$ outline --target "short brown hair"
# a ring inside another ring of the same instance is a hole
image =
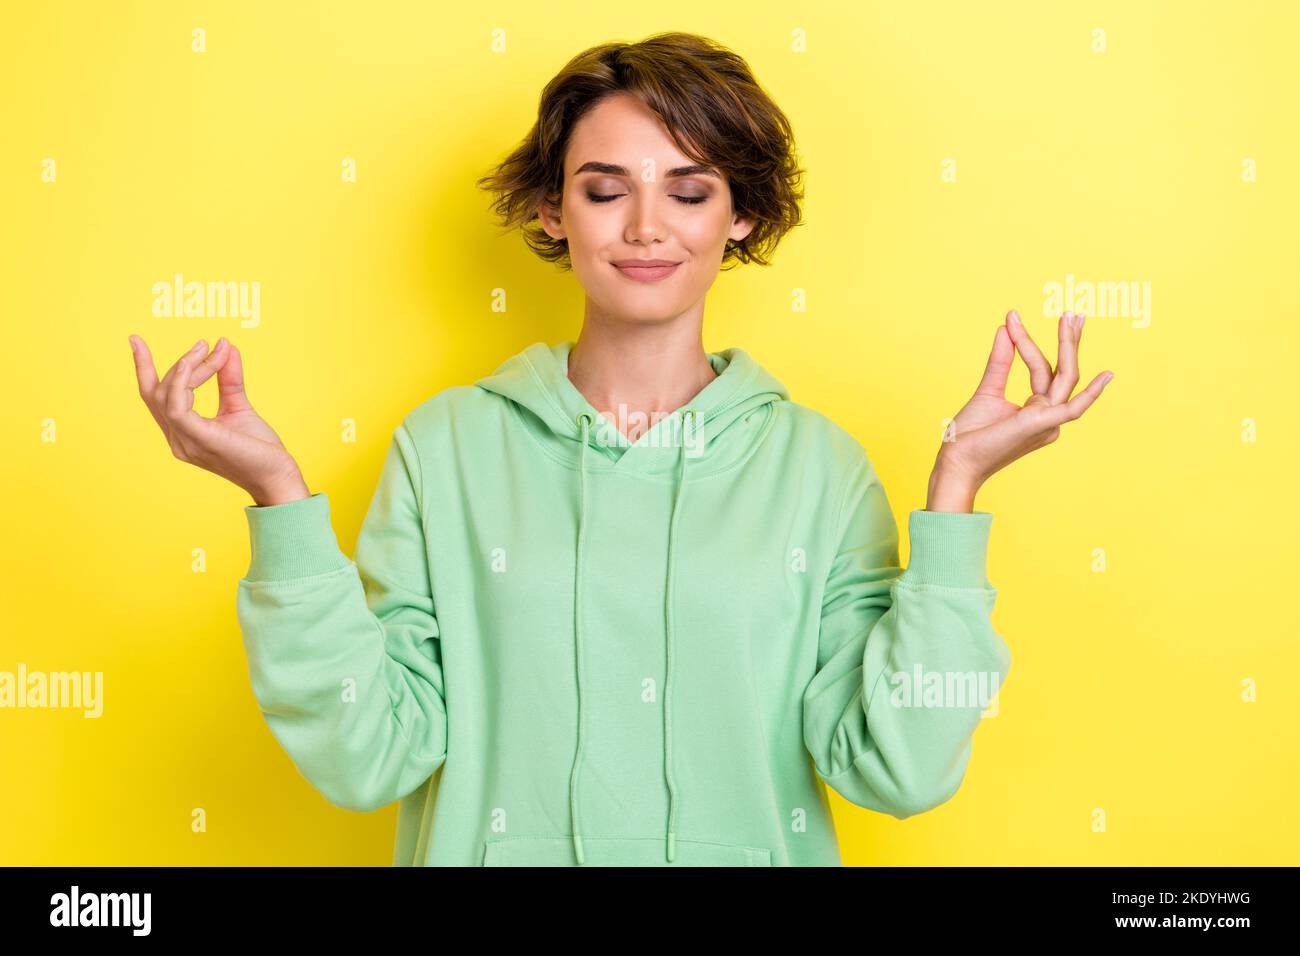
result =
[[[735,214],[756,220],[752,231],[741,241],[728,239],[722,262],[754,262],[765,266],[782,236],[801,223],[802,184],[789,120],[761,88],[743,58],[709,39],[689,33],[667,31],[635,43],[611,42],[593,47],[573,57],[545,87],[540,97],[537,122],[520,144],[476,184],[496,195],[490,206],[508,229],[519,225],[529,247],[543,259],[571,268],[567,240],[551,238],[541,227],[536,209],[541,202],[557,204],[564,186],[564,157],[575,123],[608,95],[628,91],[661,117],[678,148],[694,162],[716,167],[728,177]]]

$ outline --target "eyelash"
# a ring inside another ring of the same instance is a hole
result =
[[[627,194],[597,194],[588,192],[587,196],[590,201],[598,203],[609,202]],[[708,197],[693,197],[673,196],[673,198],[685,205],[697,205],[706,201]]]

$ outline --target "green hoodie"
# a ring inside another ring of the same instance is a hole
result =
[[[899,568],[897,526],[878,476],[858,441],[826,417],[791,401],[784,387],[740,348],[708,354],[717,378],[631,444],[567,379],[569,343],[537,342],[473,385],[447,388],[415,407],[395,429],[351,560],[339,549],[325,493],[270,507],[247,506],[253,558],[236,596],[253,691],[270,729],[308,781],[338,807],[368,812],[400,800],[394,865],[840,865],[827,786],[857,805],[903,818],[947,802],[962,782],[981,713],[1009,670],[1010,652],[989,621],[997,592],[984,574],[991,513],[910,512],[910,566]]]

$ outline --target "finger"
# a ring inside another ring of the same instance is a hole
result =
[[[1004,399],[1008,376],[1015,354],[1015,347],[1004,325],[999,325],[995,334],[994,342],[981,380],[974,394],[988,394]]]
[[[173,416],[168,409],[168,396],[178,374],[184,367],[183,363],[190,357],[198,354],[200,350],[206,351],[206,342],[201,339],[168,370],[154,388],[149,407],[166,438],[169,446],[175,455],[183,460],[190,460],[181,437],[186,427],[186,419]],[[195,418],[199,418],[196,413],[190,412]]]
[[[1011,310],[1007,317],[1007,328],[1014,344],[1029,370],[1032,390],[1033,394],[1046,394],[1052,379],[1051,367],[1028,333],[1015,310]]]
[[[134,335],[128,337],[131,345],[139,389],[141,396],[147,400],[152,394],[158,383],[158,379],[150,350],[145,342],[141,337]]]
[[[162,410],[165,411],[166,397],[180,365],[181,360],[188,356],[196,355],[201,349],[206,353],[206,340],[200,339],[188,352],[183,354],[168,370],[162,377],[155,390],[156,400]]]
[[[245,410],[251,407],[244,389],[244,377],[241,354],[233,343],[227,343],[227,356],[218,370],[218,381],[220,397],[219,411],[225,413]]]
[[[206,350],[206,343],[202,339],[171,366],[155,387],[151,409],[166,437],[170,448],[176,456],[186,461],[187,456],[179,439],[179,424],[168,409],[168,397],[179,370],[183,369],[183,363],[188,357],[197,353],[202,346]]]
[[[194,387],[190,380],[193,366],[198,354],[202,354],[197,347],[179,359],[174,369],[170,371],[164,384],[164,409],[170,422],[177,427],[181,427],[190,416],[200,417],[193,409]],[[206,342],[201,341],[200,345],[206,353]]]
[[[221,365],[225,362],[228,349],[228,343],[223,335],[218,341],[210,354],[192,366],[189,385],[195,389],[205,382],[220,369]]]
[[[153,388],[150,404],[150,408],[157,422],[167,435],[170,443],[172,427],[167,410],[167,394],[179,364],[179,359],[168,370]],[[206,343],[202,339],[193,346],[188,354],[195,354],[201,347],[206,348]]]
[[[1048,397],[1052,404],[1059,404],[1068,400],[1078,382],[1077,346],[1082,325],[1083,317],[1066,311],[1058,322],[1058,363],[1055,375],[1048,390]]]
[[[1067,401],[1046,408],[1045,420],[1055,425],[1078,419],[1093,403],[1098,398],[1114,374],[1107,371],[1097,375],[1086,388]]]

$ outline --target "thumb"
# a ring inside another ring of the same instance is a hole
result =
[[[996,331],[994,340],[983,376],[974,393],[977,396],[983,394],[1004,398],[1009,374],[1015,354],[1015,347],[1004,325],[999,325]]]

